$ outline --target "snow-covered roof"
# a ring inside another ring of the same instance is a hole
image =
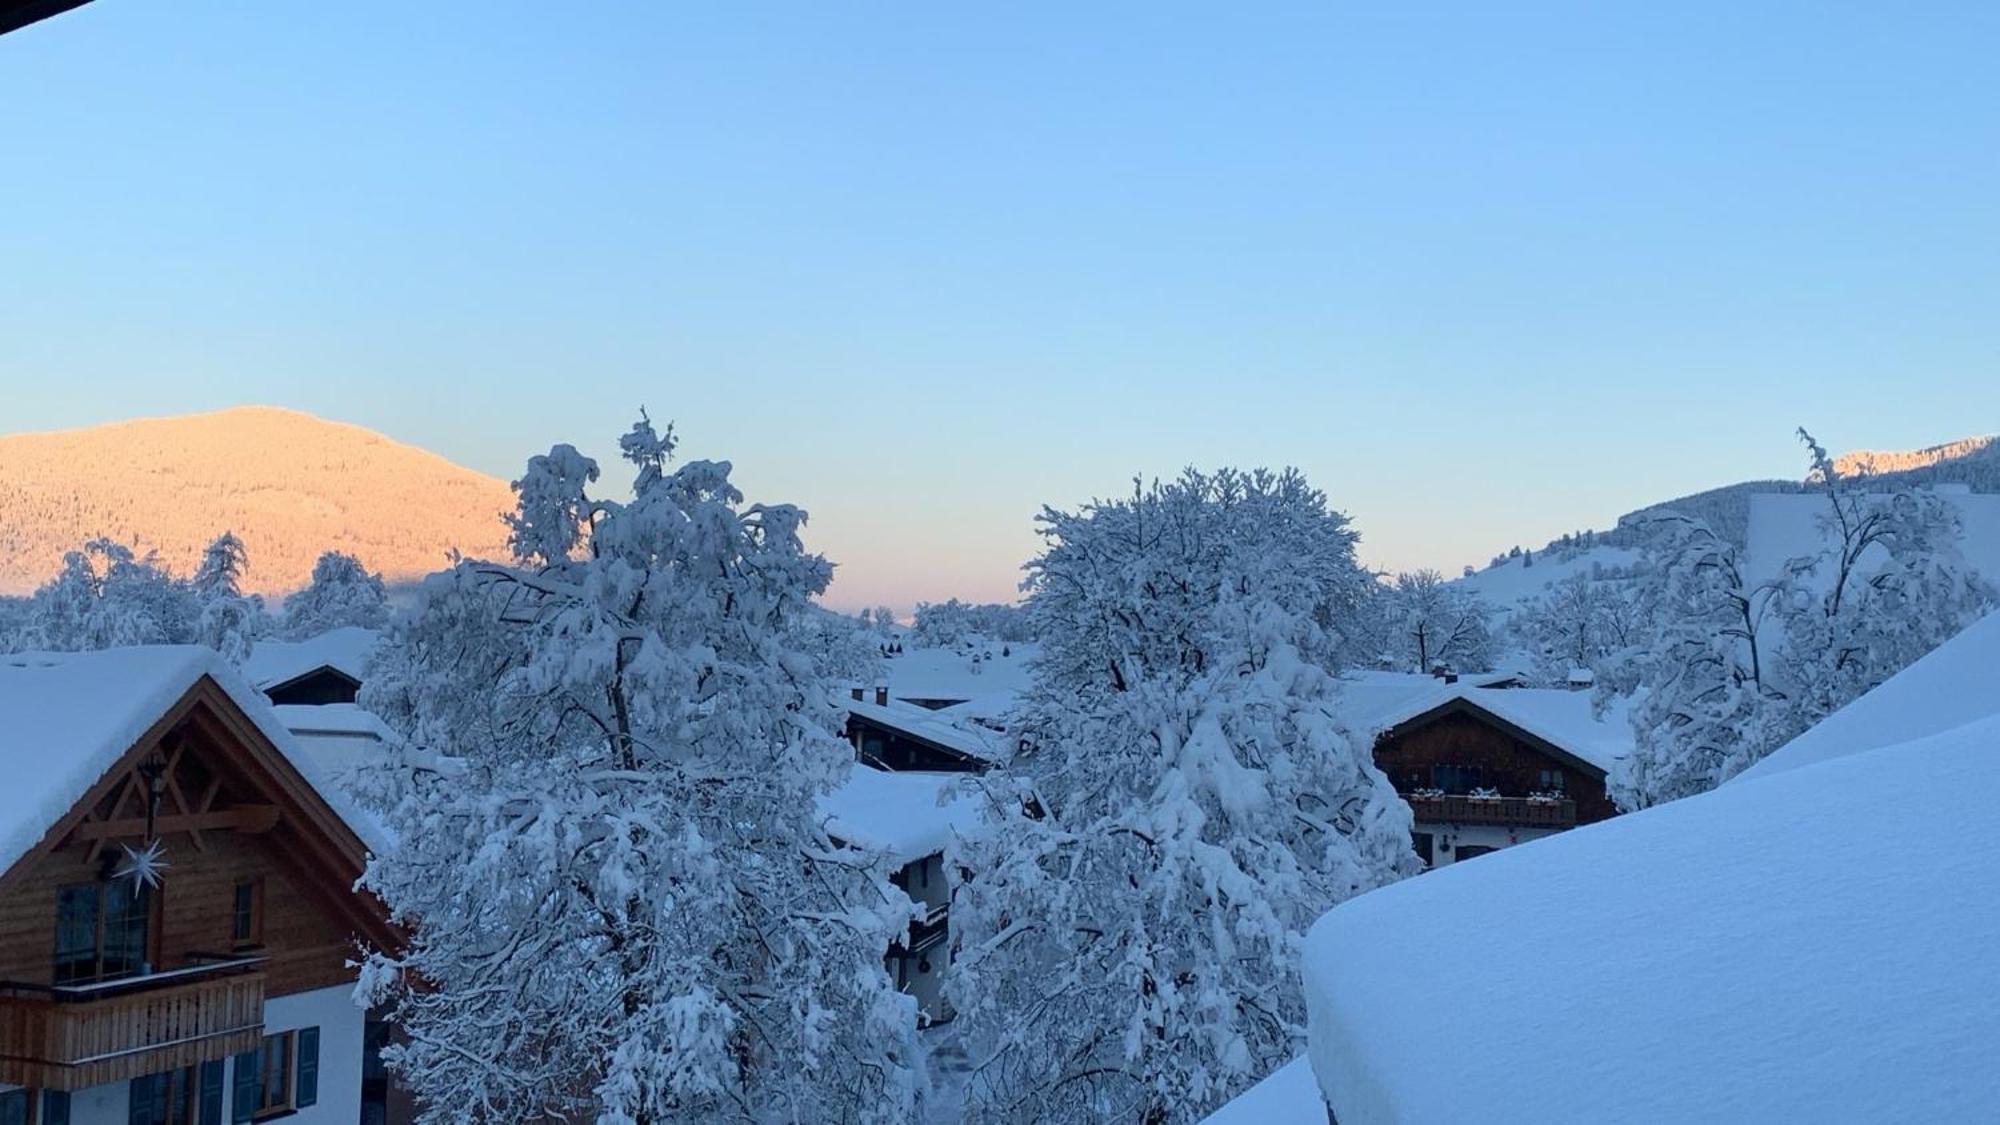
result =
[[[379,639],[377,631],[356,626],[343,626],[301,641],[266,640],[258,642],[243,667],[244,676],[260,690],[267,690],[324,667],[331,667],[357,681],[364,679],[370,656]]]
[[[880,852],[899,865],[942,851],[956,831],[970,827],[978,817],[978,800],[973,796],[948,794],[948,788],[966,779],[963,773],[936,773],[877,770],[857,763],[844,783],[818,800],[829,834],[853,846]]]
[[[1302,1056],[1284,1065],[1251,1088],[1222,1106],[1203,1120],[1201,1125],[1327,1125],[1326,1110],[1307,1057]]]
[[[376,716],[354,704],[325,704],[321,705],[275,705],[271,710],[316,764],[332,775],[349,768],[366,759],[381,760],[400,738]]]
[[[871,700],[856,700],[847,695],[840,695],[836,702],[849,713],[964,756],[986,762],[999,761],[1003,755],[1003,744],[997,733],[979,725],[970,717],[956,718],[945,711],[933,711],[911,704],[892,701],[887,705],[876,704]]]
[[[1811,1121],[1984,1120],[2000,1102],[2000,1071],[1989,1064],[1999,1037],[2000,869],[1975,845],[2000,826],[1989,783],[2000,744],[2000,718],[1989,718],[1927,738],[1784,771],[1456,864],[1353,899],[1326,914],[1310,931],[1304,961],[1313,1069],[1342,1125],[1384,1122]]]
[[[1039,649],[1032,642],[984,642],[969,650],[963,647],[911,648],[884,661],[882,674],[893,698],[971,700],[1000,693],[1017,694],[1027,689],[1029,678],[1027,665]]]
[[[1431,677],[1370,673],[1348,678],[1343,684],[1343,718],[1356,733],[1371,739],[1405,722],[1460,699],[1606,772],[1632,748],[1632,733],[1621,712],[1609,711],[1601,720],[1594,712],[1590,693],[1563,689],[1495,688],[1480,686],[1489,680],[1474,676],[1449,685]]]
[[[1972,624],[1950,640],[1803,733],[1735,778],[1746,781],[1905,740],[1944,731],[2000,712],[2000,610]]]
[[[282,724],[263,695],[216,652],[201,646],[144,646],[75,653],[19,653],[0,657],[0,773],[9,779],[0,789],[0,872],[12,866],[204,675],[212,679],[296,768],[369,847],[382,851],[387,837],[375,820],[354,806]]]

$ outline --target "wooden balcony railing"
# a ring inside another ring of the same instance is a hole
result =
[[[77,985],[49,986],[0,982],[0,1083],[71,1091],[213,1060],[255,1048],[261,1040],[265,983],[260,957],[215,960],[166,971]]]
[[[1464,795],[1431,795],[1403,794],[1418,822],[1523,827],[1570,828],[1576,825],[1576,807],[1573,799],[1547,800],[1512,797],[1475,797]]]

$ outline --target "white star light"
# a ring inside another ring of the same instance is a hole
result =
[[[136,850],[127,845],[120,845],[125,858],[113,874],[119,878],[131,878],[133,882],[133,894],[136,898],[142,886],[156,888],[161,885],[164,870],[172,865],[165,858],[165,850],[160,840],[156,838],[147,843],[143,849]]]

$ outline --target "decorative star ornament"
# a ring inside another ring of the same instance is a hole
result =
[[[156,838],[149,841],[144,848],[136,850],[128,845],[120,845],[125,857],[113,874],[119,878],[131,878],[134,898],[138,896],[141,887],[157,888],[161,885],[165,869],[172,865],[165,859],[165,850],[160,840]]]

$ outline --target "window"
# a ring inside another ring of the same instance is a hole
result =
[[[206,1064],[201,1067],[188,1067],[132,1079],[129,1085],[128,1125],[197,1125],[205,1119],[200,1110],[211,1104],[219,1111],[219,1064]],[[213,1072],[214,1100],[210,1102],[209,1079]]]
[[[0,1125],[27,1125],[28,1092],[24,1090],[12,1090],[0,1094]]]
[[[141,972],[149,956],[153,902],[152,890],[142,884],[120,881],[70,885],[58,889],[54,980],[57,984],[84,983]]]
[[[259,1051],[260,1074],[258,1100],[254,1112],[262,1113],[291,1108],[291,1073],[293,1038],[289,1033],[266,1037]]]
[[[265,1037],[257,1050],[236,1055],[232,1121],[242,1123],[316,1104],[320,1028],[311,1027]]]
[[[1564,788],[1564,774],[1560,768],[1546,768],[1538,771],[1538,780],[1537,789],[1543,792],[1560,793]]]
[[[1455,765],[1435,765],[1431,767],[1433,787],[1447,794],[1464,794],[1483,784],[1483,771],[1478,767]]]
[[[262,939],[262,881],[253,879],[238,882],[234,889],[232,924],[232,941],[238,946],[259,944]]]

